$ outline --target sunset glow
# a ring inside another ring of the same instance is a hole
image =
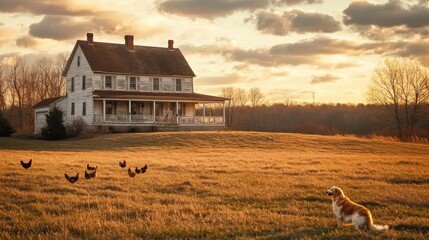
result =
[[[400,1],[396,0],[351,1],[315,0],[179,0],[117,1],[107,0],[92,2],[77,0],[56,1],[52,0],[3,0],[0,4],[0,61],[6,64],[11,56],[20,55],[32,60],[42,56],[53,56],[62,52],[71,53],[76,40],[84,39],[87,32],[94,32],[94,41],[103,42],[123,43],[123,36],[127,34],[134,35],[135,45],[167,47],[167,39],[174,39],[176,47],[180,48],[197,76],[194,80],[195,92],[219,96],[223,87],[251,88],[259,87],[269,102],[282,102],[289,100],[300,102],[312,102],[314,92],[316,102],[331,103],[363,103],[373,69],[386,57],[397,56],[415,59],[429,67],[429,3],[425,0]]]

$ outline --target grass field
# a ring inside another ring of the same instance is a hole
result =
[[[38,140],[0,138],[0,239],[197,239],[249,239],[425,239],[429,239],[429,145],[365,139],[352,137],[244,132],[185,132],[177,133],[110,134],[87,139],[49,142]],[[388,224],[392,230],[384,233],[357,231],[352,227],[336,229],[336,222],[331,206],[331,200],[324,192],[333,185],[340,186],[351,199],[368,207],[372,212],[375,224]],[[131,167],[148,165],[148,172],[131,179],[117,163],[125,159]],[[84,179],[83,173],[87,163],[99,166],[98,177],[90,180]],[[74,184],[67,183],[63,173],[74,174],[78,172],[82,177]],[[25,161],[33,158],[33,166],[26,171],[18,164],[21,159]],[[266,141],[270,135],[275,141]]]

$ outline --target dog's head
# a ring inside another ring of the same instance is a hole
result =
[[[326,192],[326,193],[328,196],[332,196],[334,199],[338,197],[344,197],[344,194],[342,190],[338,187],[332,186],[334,187],[329,188]]]

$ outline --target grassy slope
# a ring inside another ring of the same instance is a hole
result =
[[[345,137],[332,137],[308,135],[241,132],[193,132],[189,133],[158,133],[105,135],[90,139],[49,142],[44,141],[0,138],[0,239],[17,238],[87,239],[126,238],[303,238],[314,239],[403,238],[424,239],[429,237],[429,145],[410,144]],[[372,212],[376,224],[387,224],[394,229],[384,233],[359,232],[350,227],[337,230],[330,199],[323,193],[331,185],[340,186],[351,199],[368,207]],[[72,174],[78,172],[82,175],[87,162],[99,166],[99,176],[92,180],[80,179],[76,184],[69,184],[62,175],[66,172]],[[125,170],[119,168],[118,162],[125,159],[134,167],[148,163],[148,172],[133,179],[128,177]],[[33,158],[34,166],[28,170],[22,169],[18,160]],[[274,142],[265,140],[269,136],[273,136]]]

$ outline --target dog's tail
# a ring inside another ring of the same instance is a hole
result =
[[[380,225],[370,224],[369,227],[372,230],[379,232],[388,230],[389,226],[387,225],[383,225],[385,226]]]

